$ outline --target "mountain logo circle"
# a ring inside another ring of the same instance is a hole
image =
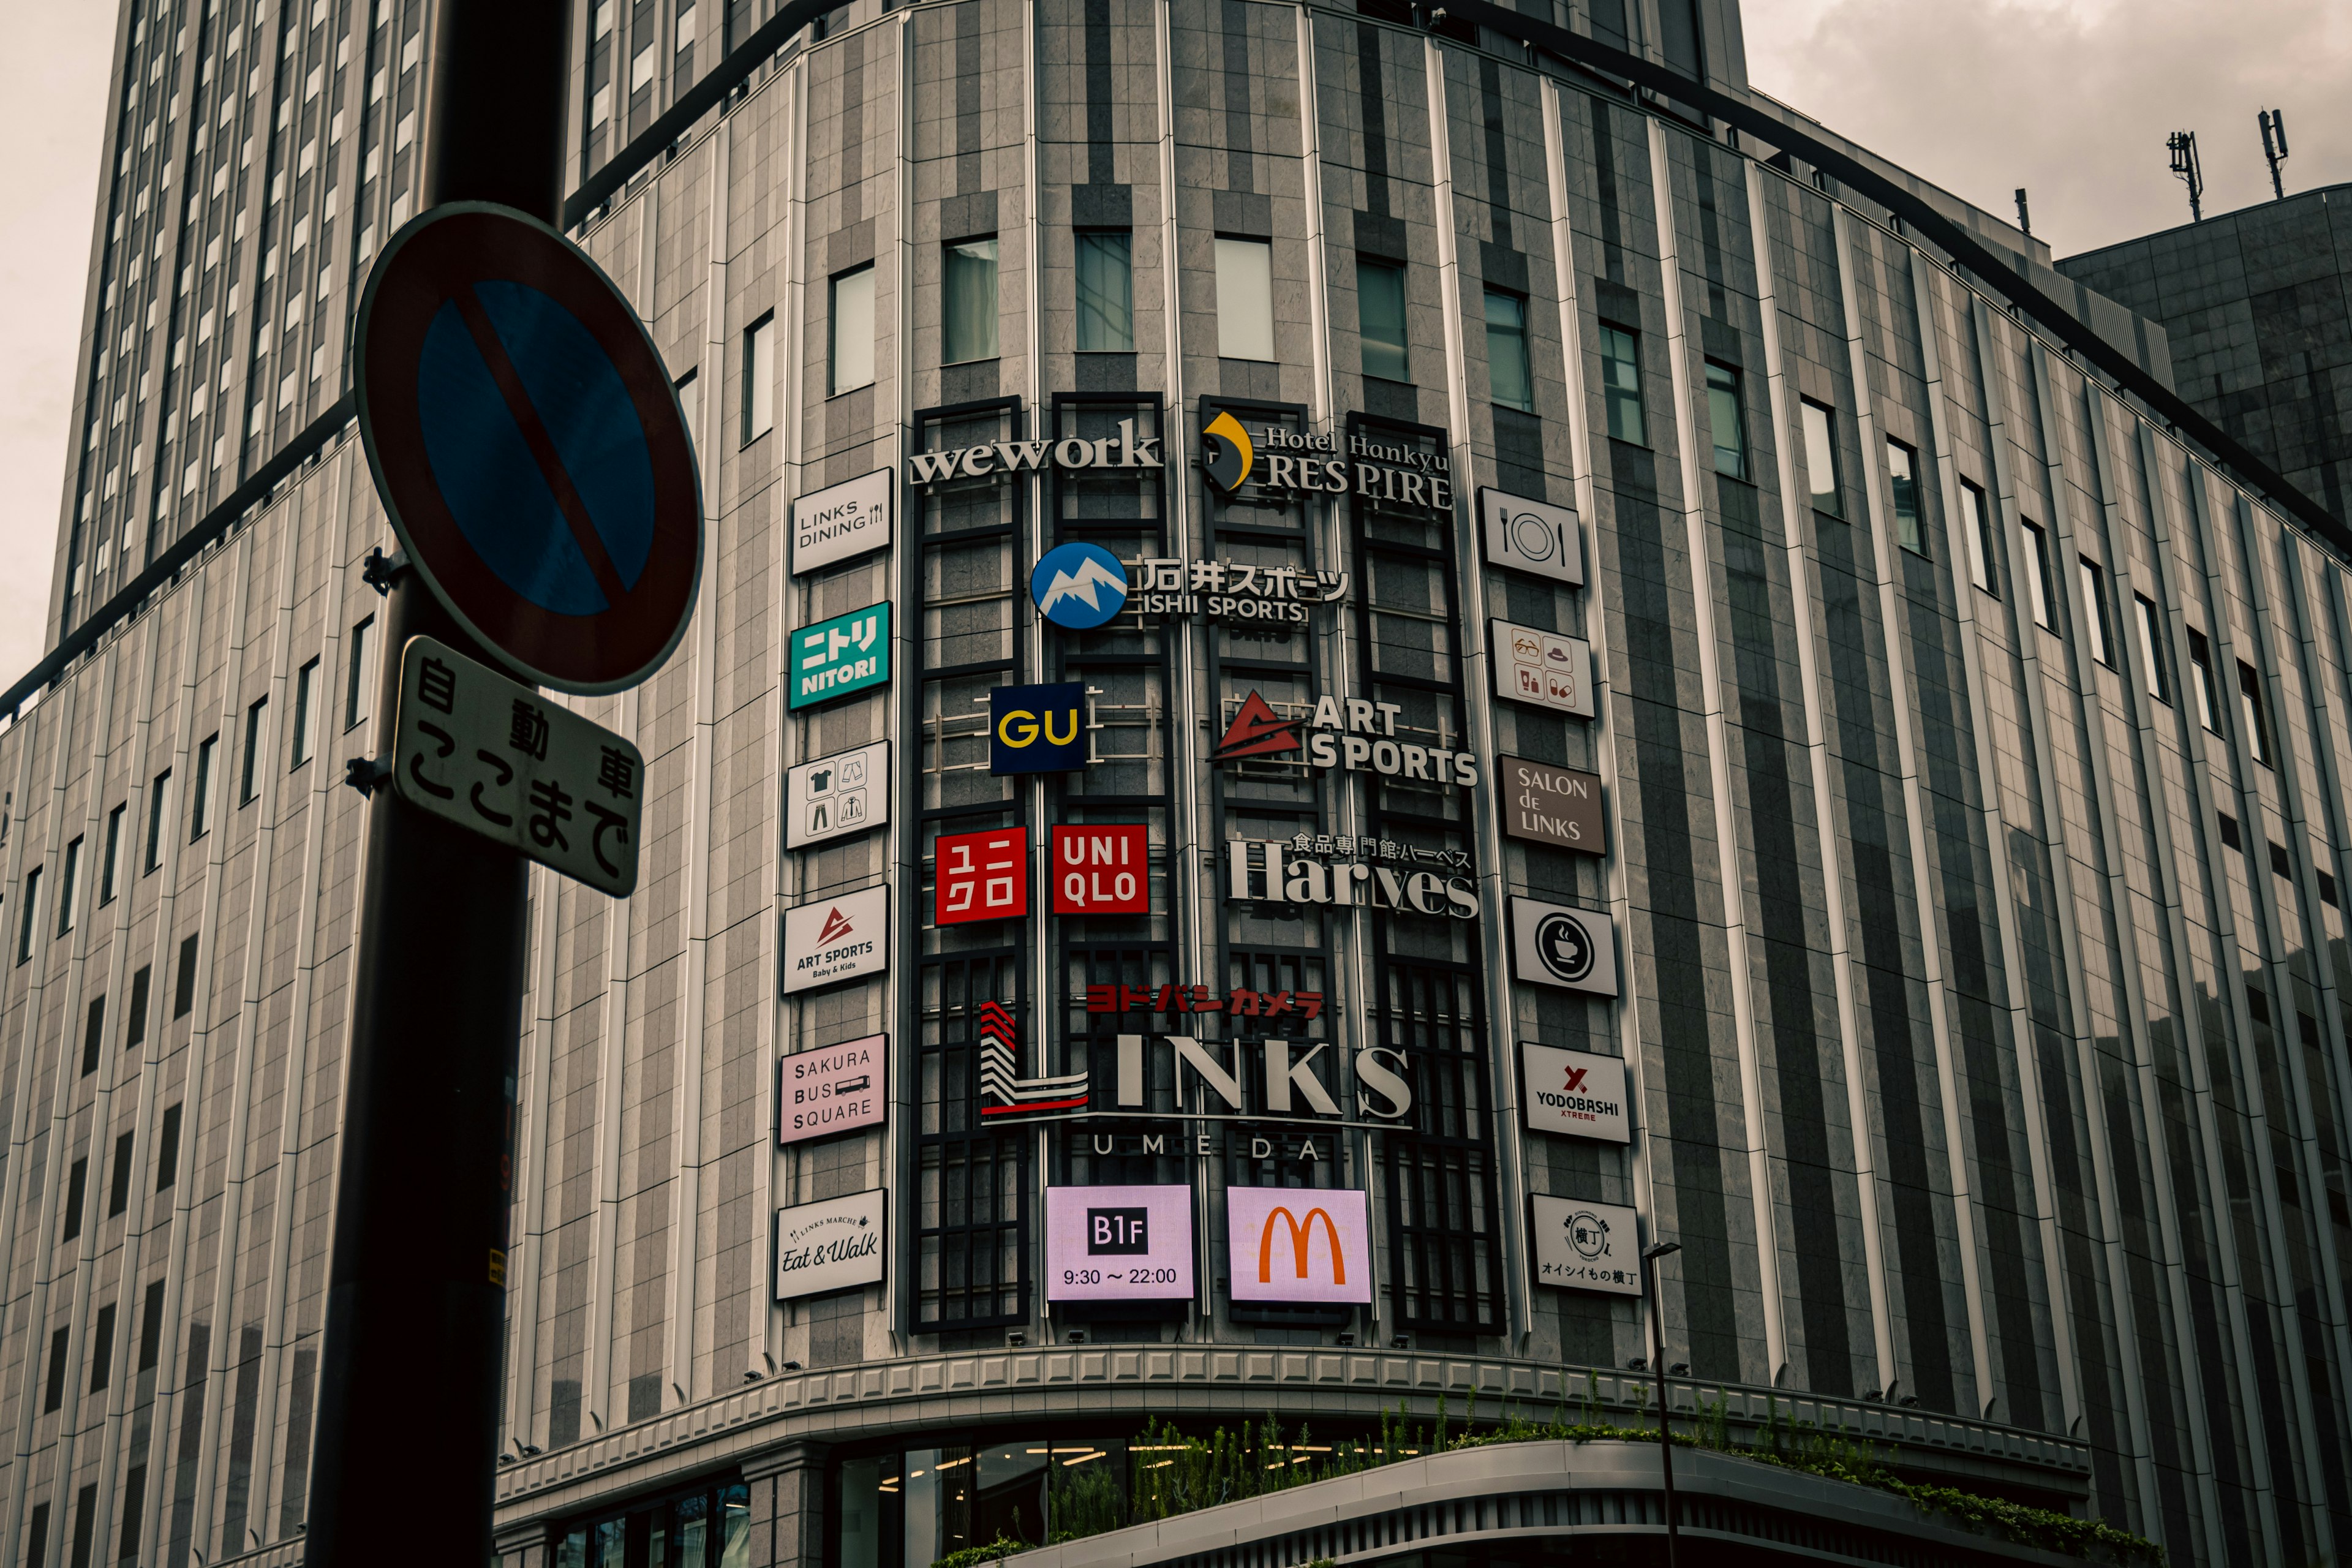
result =
[[[1109,551],[1096,543],[1080,542],[1063,544],[1045,553],[1034,568],[1031,580],[1032,597],[1043,617],[1052,624],[1073,632],[1094,629],[1108,624],[1125,607],[1130,591],[1125,567]]]
[[[1545,967],[1561,982],[1580,984],[1591,975],[1596,957],[1596,948],[1583,925],[1569,914],[1556,911],[1542,918],[1535,932],[1535,949]]]

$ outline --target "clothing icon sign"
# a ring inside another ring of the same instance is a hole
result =
[[[702,527],[698,469],[669,374],[630,305],[583,251],[529,216],[481,203],[438,206],[400,230],[371,272],[358,317],[354,375],[361,429],[376,485],[409,562],[459,623],[532,681],[585,694],[634,686],[665,660],[690,616],[699,575]]]
[[[1124,565],[1103,546],[1090,542],[1076,542],[1058,546],[1042,555],[1032,573],[1032,596],[1045,620],[1065,629],[1077,631],[1095,629],[1111,621],[1127,605],[1130,585]]]
[[[788,770],[786,784],[787,848],[800,848],[827,839],[865,832],[887,821],[889,742],[881,742],[801,764]]]

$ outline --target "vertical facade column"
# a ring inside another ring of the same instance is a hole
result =
[[[1787,420],[1789,387],[1780,332],[1780,309],[1761,169],[1751,159],[1746,165],[1750,227],[1756,252],[1760,329],[1766,359],[1767,405],[1777,457],[1801,691],[1806,723],[1805,745],[1815,811],[1811,827],[1819,846],[1831,847],[1838,842],[1817,639],[1812,574],[1799,521],[1792,445]],[[1822,879],[1830,964],[1838,1015],[1842,1066],[1876,1374],[1882,1390],[1895,1377],[1895,1366],[1879,1194],[1881,1177],[1873,1138],[1861,1052],[1852,933],[1844,880],[1826,856]]]
[[[1718,899],[1725,941],[1740,1089],[1743,1147],[1760,1301],[1768,1383],[1787,1359],[1785,1305],[1780,1292],[1771,1205],[1770,1154],[1765,1129],[1746,915],[1739,890],[1744,885],[1733,809],[1713,570],[1695,439],[1694,395],[1669,154],[1664,127],[1655,117],[1646,117],[1667,340],[1666,348],[1674,395],[1685,541],[1689,561],[1699,677],[1708,753],[1710,811],[1717,857]]]

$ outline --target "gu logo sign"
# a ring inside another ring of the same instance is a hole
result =
[[[1236,1303],[1263,1302],[1364,1304],[1371,1300],[1367,1194],[1355,1190],[1228,1186],[1227,1191],[1228,1256],[1232,1298]]]
[[[1088,762],[1085,732],[1086,688],[1081,682],[1001,687],[991,692],[991,774],[1006,775],[1083,769]]]
[[[1015,827],[942,837],[937,840],[934,923],[938,926],[998,919],[1026,917],[1028,910],[1025,829]]]

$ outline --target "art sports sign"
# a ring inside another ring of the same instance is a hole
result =
[[[1397,738],[1397,721],[1402,710],[1400,704],[1325,696],[1297,718],[1279,717],[1259,692],[1252,690],[1241,700],[1211,761],[1231,763],[1256,760],[1298,763],[1313,767],[1371,773],[1405,781],[1470,788],[1478,783],[1481,763],[1475,753]]]
[[[1372,1300],[1368,1194],[1360,1190],[1227,1186],[1228,1258],[1231,1298],[1236,1303],[1368,1304]]]

